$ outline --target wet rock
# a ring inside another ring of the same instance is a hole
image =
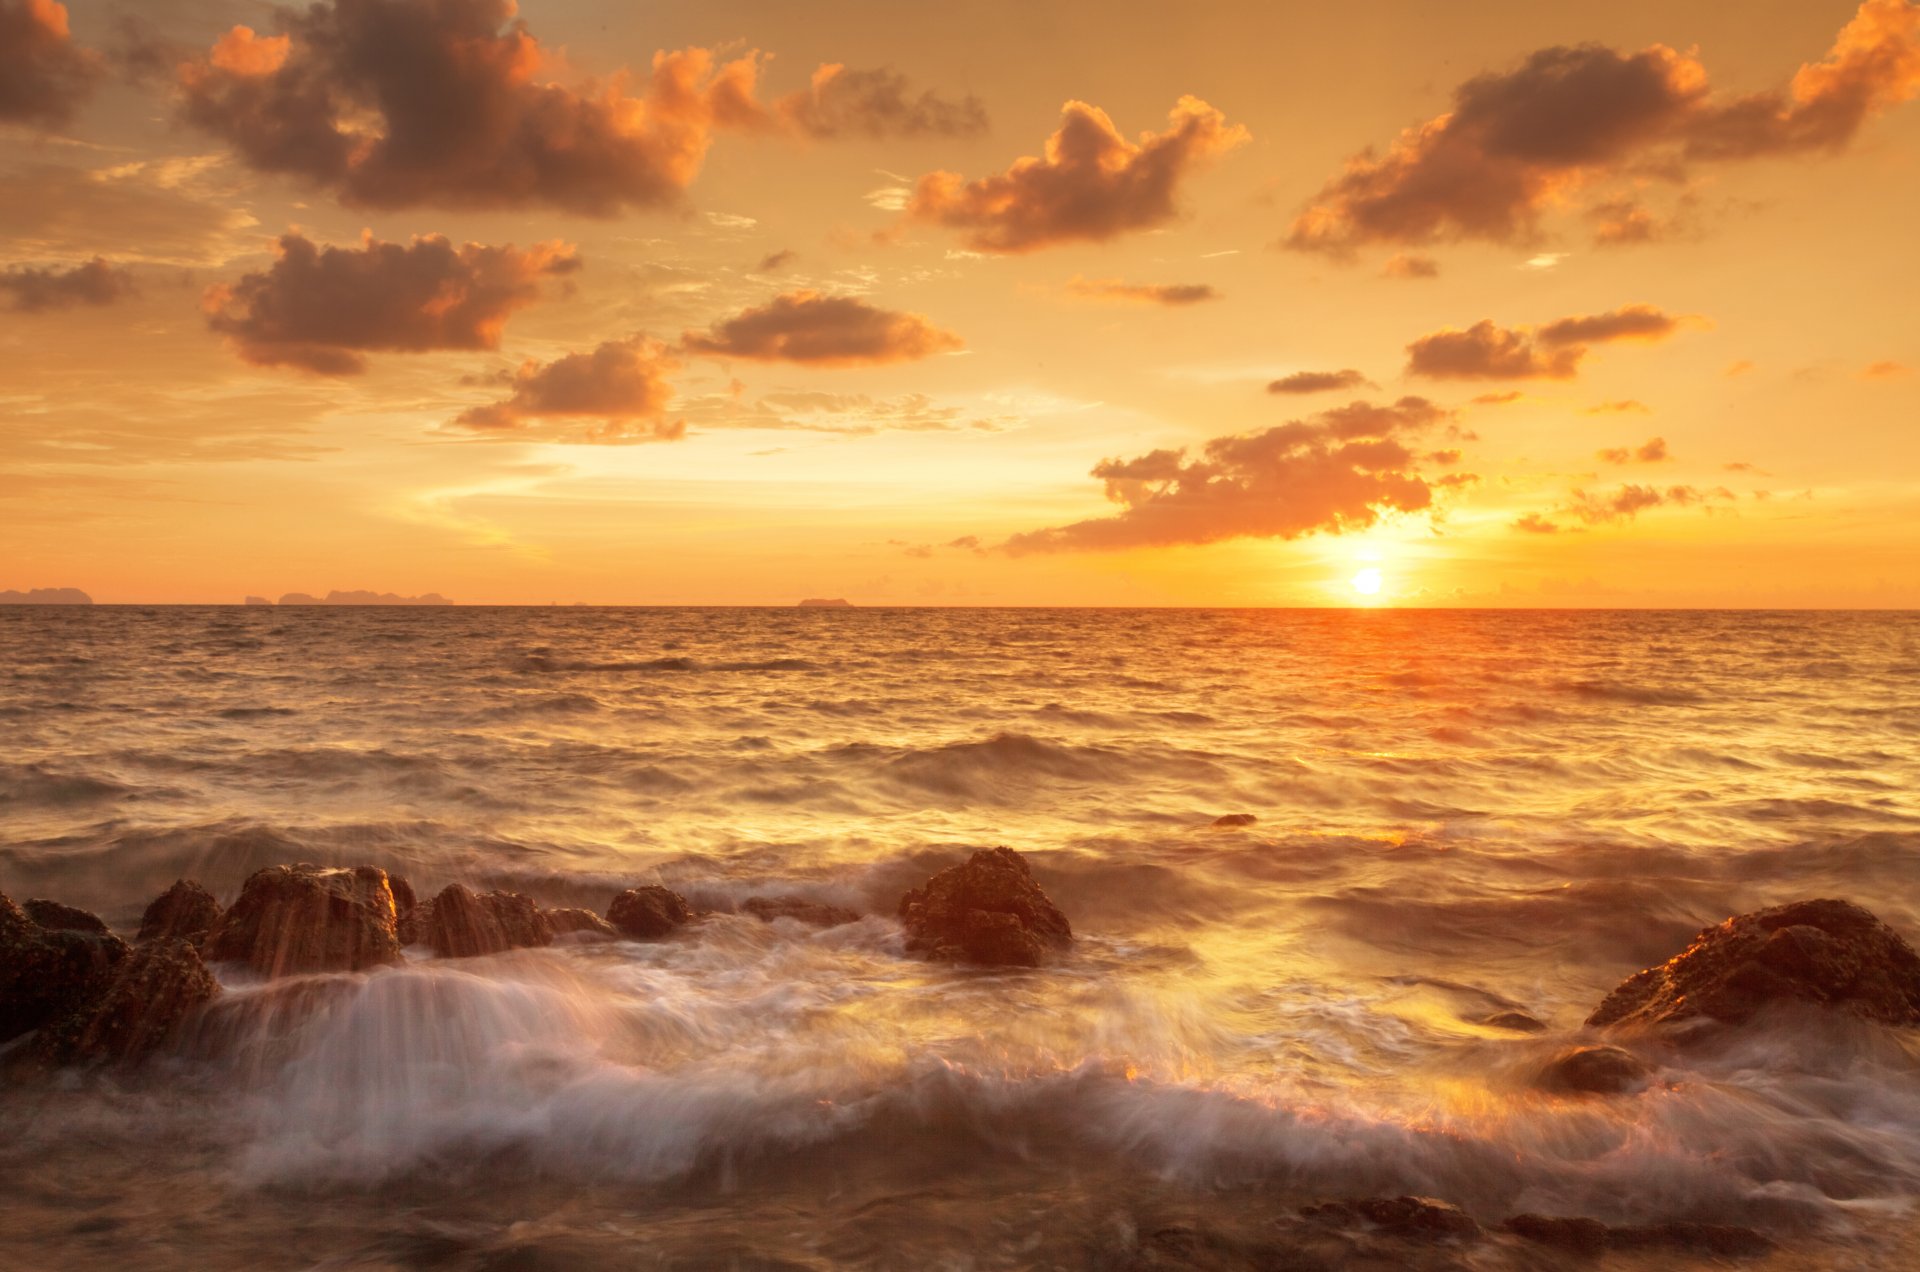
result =
[[[1485,1018],[1481,1022],[1485,1026],[1517,1032],[1532,1033],[1542,1032],[1547,1028],[1544,1023],[1526,1013],[1518,1011],[1505,1011]]]
[[[498,953],[511,949],[551,945],[554,929],[531,898],[502,890],[479,895],[457,883],[446,886],[432,901],[424,930],[425,940],[440,958],[471,957]]]
[[[854,910],[789,895],[777,897],[751,897],[741,903],[742,912],[769,923],[782,918],[791,919],[808,925],[825,928],[856,922],[861,916]]]
[[[1649,1025],[1704,1018],[1730,1023],[1745,1021],[1773,1003],[1809,1003],[1892,1025],[1920,1025],[1920,954],[1870,912],[1843,900],[1819,899],[1792,903],[1738,916],[1701,932],[1685,950],[1665,964],[1636,973],[1611,992],[1589,1019],[1588,1025]]]
[[[609,938],[617,938],[618,932],[608,921],[592,911],[580,908],[554,908],[544,910],[543,913],[556,937],[574,933],[584,933]]]
[[[129,946],[113,934],[67,928],[43,928],[10,900],[0,893],[0,1043],[64,1018],[99,996],[108,985],[118,964],[128,955]]]
[[[1541,1073],[1539,1084],[1548,1090],[1598,1094],[1620,1094],[1641,1089],[1647,1084],[1652,1072],[1648,1065],[1630,1052],[1615,1046],[1597,1045],[1572,1048],[1555,1057]]]
[[[1507,1219],[1501,1227],[1517,1236],[1575,1254],[1594,1256],[1612,1250],[1680,1249],[1733,1257],[1764,1255],[1774,1249],[1773,1241],[1752,1229],[1736,1226],[1674,1221],[1653,1225],[1611,1227],[1594,1219],[1523,1214]]]
[[[428,914],[425,906],[420,902],[409,880],[401,876],[389,875],[389,886],[394,898],[396,917],[395,927],[396,938],[403,947],[419,944],[425,939],[425,930]]]
[[[376,867],[328,868],[304,864],[268,867],[248,877],[238,898],[207,937],[206,954],[211,961],[239,961],[267,976],[360,969],[401,960],[394,900],[386,872]]]
[[[1324,1223],[1353,1226],[1363,1222],[1396,1237],[1428,1241],[1473,1239],[1481,1234],[1480,1225],[1462,1210],[1444,1201],[1424,1197],[1403,1196],[1392,1198],[1353,1199],[1305,1207],[1301,1213],[1307,1218]]]
[[[1246,813],[1224,814],[1215,818],[1211,824],[1216,829],[1231,829],[1247,827],[1256,824],[1258,819],[1255,815]]]
[[[120,963],[104,992],[67,1015],[65,1019],[41,1031],[34,1041],[35,1057],[49,1064],[100,1063],[125,1064],[137,1062],[170,1043],[190,1016],[216,997],[221,990],[192,941],[181,938],[162,938],[137,947]]]
[[[611,902],[607,918],[620,935],[637,939],[656,939],[664,936],[690,920],[691,912],[684,898],[677,893],[657,884],[623,891]]]
[[[1033,880],[1024,859],[1010,848],[998,847],[975,852],[966,863],[943,870],[903,897],[898,911],[911,953],[939,961],[961,961],[992,965],[1038,966],[1049,952],[1067,948],[1073,940],[1069,922]]]
[[[222,911],[213,895],[195,881],[179,879],[148,906],[143,915],[137,938],[141,943],[172,938],[188,939],[199,945],[219,920]]]
[[[89,912],[54,901],[42,899],[30,899],[21,907],[29,919],[42,929],[79,931],[111,936],[111,930],[105,922]]]

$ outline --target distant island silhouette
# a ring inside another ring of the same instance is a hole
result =
[[[292,592],[282,595],[277,603],[282,606],[347,605],[424,606],[446,606],[455,602],[433,591],[417,596],[403,596],[392,593],[379,593],[363,590],[332,590],[323,598],[304,593]],[[250,605],[270,603],[264,598],[249,596],[246,603]]]
[[[796,607],[805,608],[853,608],[852,603],[844,598],[807,598],[798,602]]]
[[[63,587],[59,588],[36,588],[25,591],[11,590],[0,591],[0,604],[41,605],[93,605],[92,599],[87,593],[75,588]]]

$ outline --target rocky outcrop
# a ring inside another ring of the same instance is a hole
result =
[[[1551,1091],[1597,1094],[1620,1094],[1645,1088],[1652,1074],[1649,1066],[1631,1053],[1614,1045],[1577,1046],[1556,1056],[1540,1074],[1539,1085]]]
[[[1820,899],[1792,903],[1738,916],[1701,932],[1683,952],[1662,965],[1641,971],[1617,986],[1588,1020],[1588,1025],[1656,1025],[1702,1018],[1728,1023],[1744,1022],[1771,1004],[1794,1002],[1812,1004],[1891,1025],[1920,1025],[1920,957],[1899,935],[1866,910],[1843,900]]]
[[[750,897],[740,904],[740,911],[768,923],[781,919],[790,919],[807,925],[824,928],[857,922],[861,915],[853,910],[791,895],[772,897]]]
[[[903,897],[898,910],[910,952],[934,960],[1013,966],[1038,966],[1048,954],[1070,947],[1072,935],[1068,920],[1035,883],[1022,856],[1007,847],[976,851],[966,863],[943,870]]]
[[[1301,1214],[1317,1222],[1347,1226],[1367,1225],[1393,1236],[1419,1241],[1468,1240],[1479,1236],[1482,1228],[1471,1216],[1447,1202],[1425,1197],[1402,1196],[1393,1198],[1370,1198],[1330,1202],[1304,1208]]]
[[[608,921],[592,911],[580,908],[551,908],[542,911],[555,937],[577,933],[582,933],[605,938],[616,938],[619,932]]]
[[[206,955],[212,961],[243,961],[250,969],[269,976],[359,969],[397,962],[401,957],[394,899],[385,871],[376,867],[330,868],[302,864],[268,867],[248,877],[238,898],[206,938]]]
[[[108,932],[65,927],[45,928],[0,893],[0,1043],[64,1018],[81,1005],[99,998],[129,951],[125,942]]]
[[[479,956],[503,952],[509,949],[544,946],[552,943],[554,933],[550,922],[530,897],[500,890],[478,895],[458,883],[447,886],[431,901],[423,931],[424,938],[438,956],[445,958]]]
[[[1557,1217],[1523,1214],[1508,1218],[1501,1227],[1512,1234],[1571,1253],[1594,1257],[1606,1252],[1666,1248],[1733,1257],[1765,1255],[1776,1247],[1770,1239],[1751,1229],[1737,1226],[1675,1221],[1652,1225],[1611,1227],[1591,1218]]]
[[[143,915],[137,938],[140,943],[176,938],[189,940],[199,945],[220,919],[221,910],[213,895],[195,881],[179,879],[148,906]]]
[[[87,932],[102,936],[111,935],[111,930],[105,922],[90,912],[50,900],[30,899],[21,907],[29,919],[42,929]]]
[[[691,912],[684,898],[677,893],[659,885],[648,885],[624,891],[615,898],[609,907],[607,918],[620,935],[636,939],[659,939],[691,920]]]
[[[183,938],[162,938],[139,946],[121,961],[103,992],[78,1004],[59,1021],[41,1030],[33,1042],[35,1057],[48,1064],[129,1064],[138,1062],[172,1041],[188,1018],[221,992],[193,943]]]

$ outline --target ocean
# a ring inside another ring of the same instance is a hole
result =
[[[11,1083],[0,1097],[0,1265],[9,1268],[721,1268],[1552,1267],[1565,1257],[1510,1236],[1412,1245],[1301,1220],[1303,1205],[1407,1193],[1448,1200],[1491,1229],[1516,1212],[1746,1226],[1779,1243],[1764,1267],[1906,1267],[1920,1262],[1920,1039],[1879,1026],[1792,1020],[1688,1052],[1659,1052],[1646,1090],[1610,1097],[1544,1092],[1534,1079],[1612,986],[1730,914],[1806,897],[1846,897],[1920,939],[1920,614],[1811,612],[93,607],[0,609],[0,892],[84,906],[130,934],[148,900],[183,876],[230,900],[253,869],[284,862],[381,865],[425,896],[454,881],[602,911],[621,888],[661,882],[709,914],[663,942],[583,942],[463,959],[265,985],[225,967],[217,1023],[138,1072]],[[1014,847],[1075,928],[1074,950],[1038,970],[975,969],[909,958],[894,912],[908,887],[987,845]],[[744,898],[789,893],[856,910],[860,921],[822,930],[738,913]],[[1709,1253],[1613,1253],[1584,1267],[1717,1267]],[[1517,1011],[1546,1026],[1529,1034],[1487,1022]]]

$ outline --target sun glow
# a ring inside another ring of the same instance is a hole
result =
[[[1359,571],[1351,580],[1353,588],[1358,592],[1367,596],[1377,595],[1381,588],[1381,571],[1374,567],[1368,567]]]

